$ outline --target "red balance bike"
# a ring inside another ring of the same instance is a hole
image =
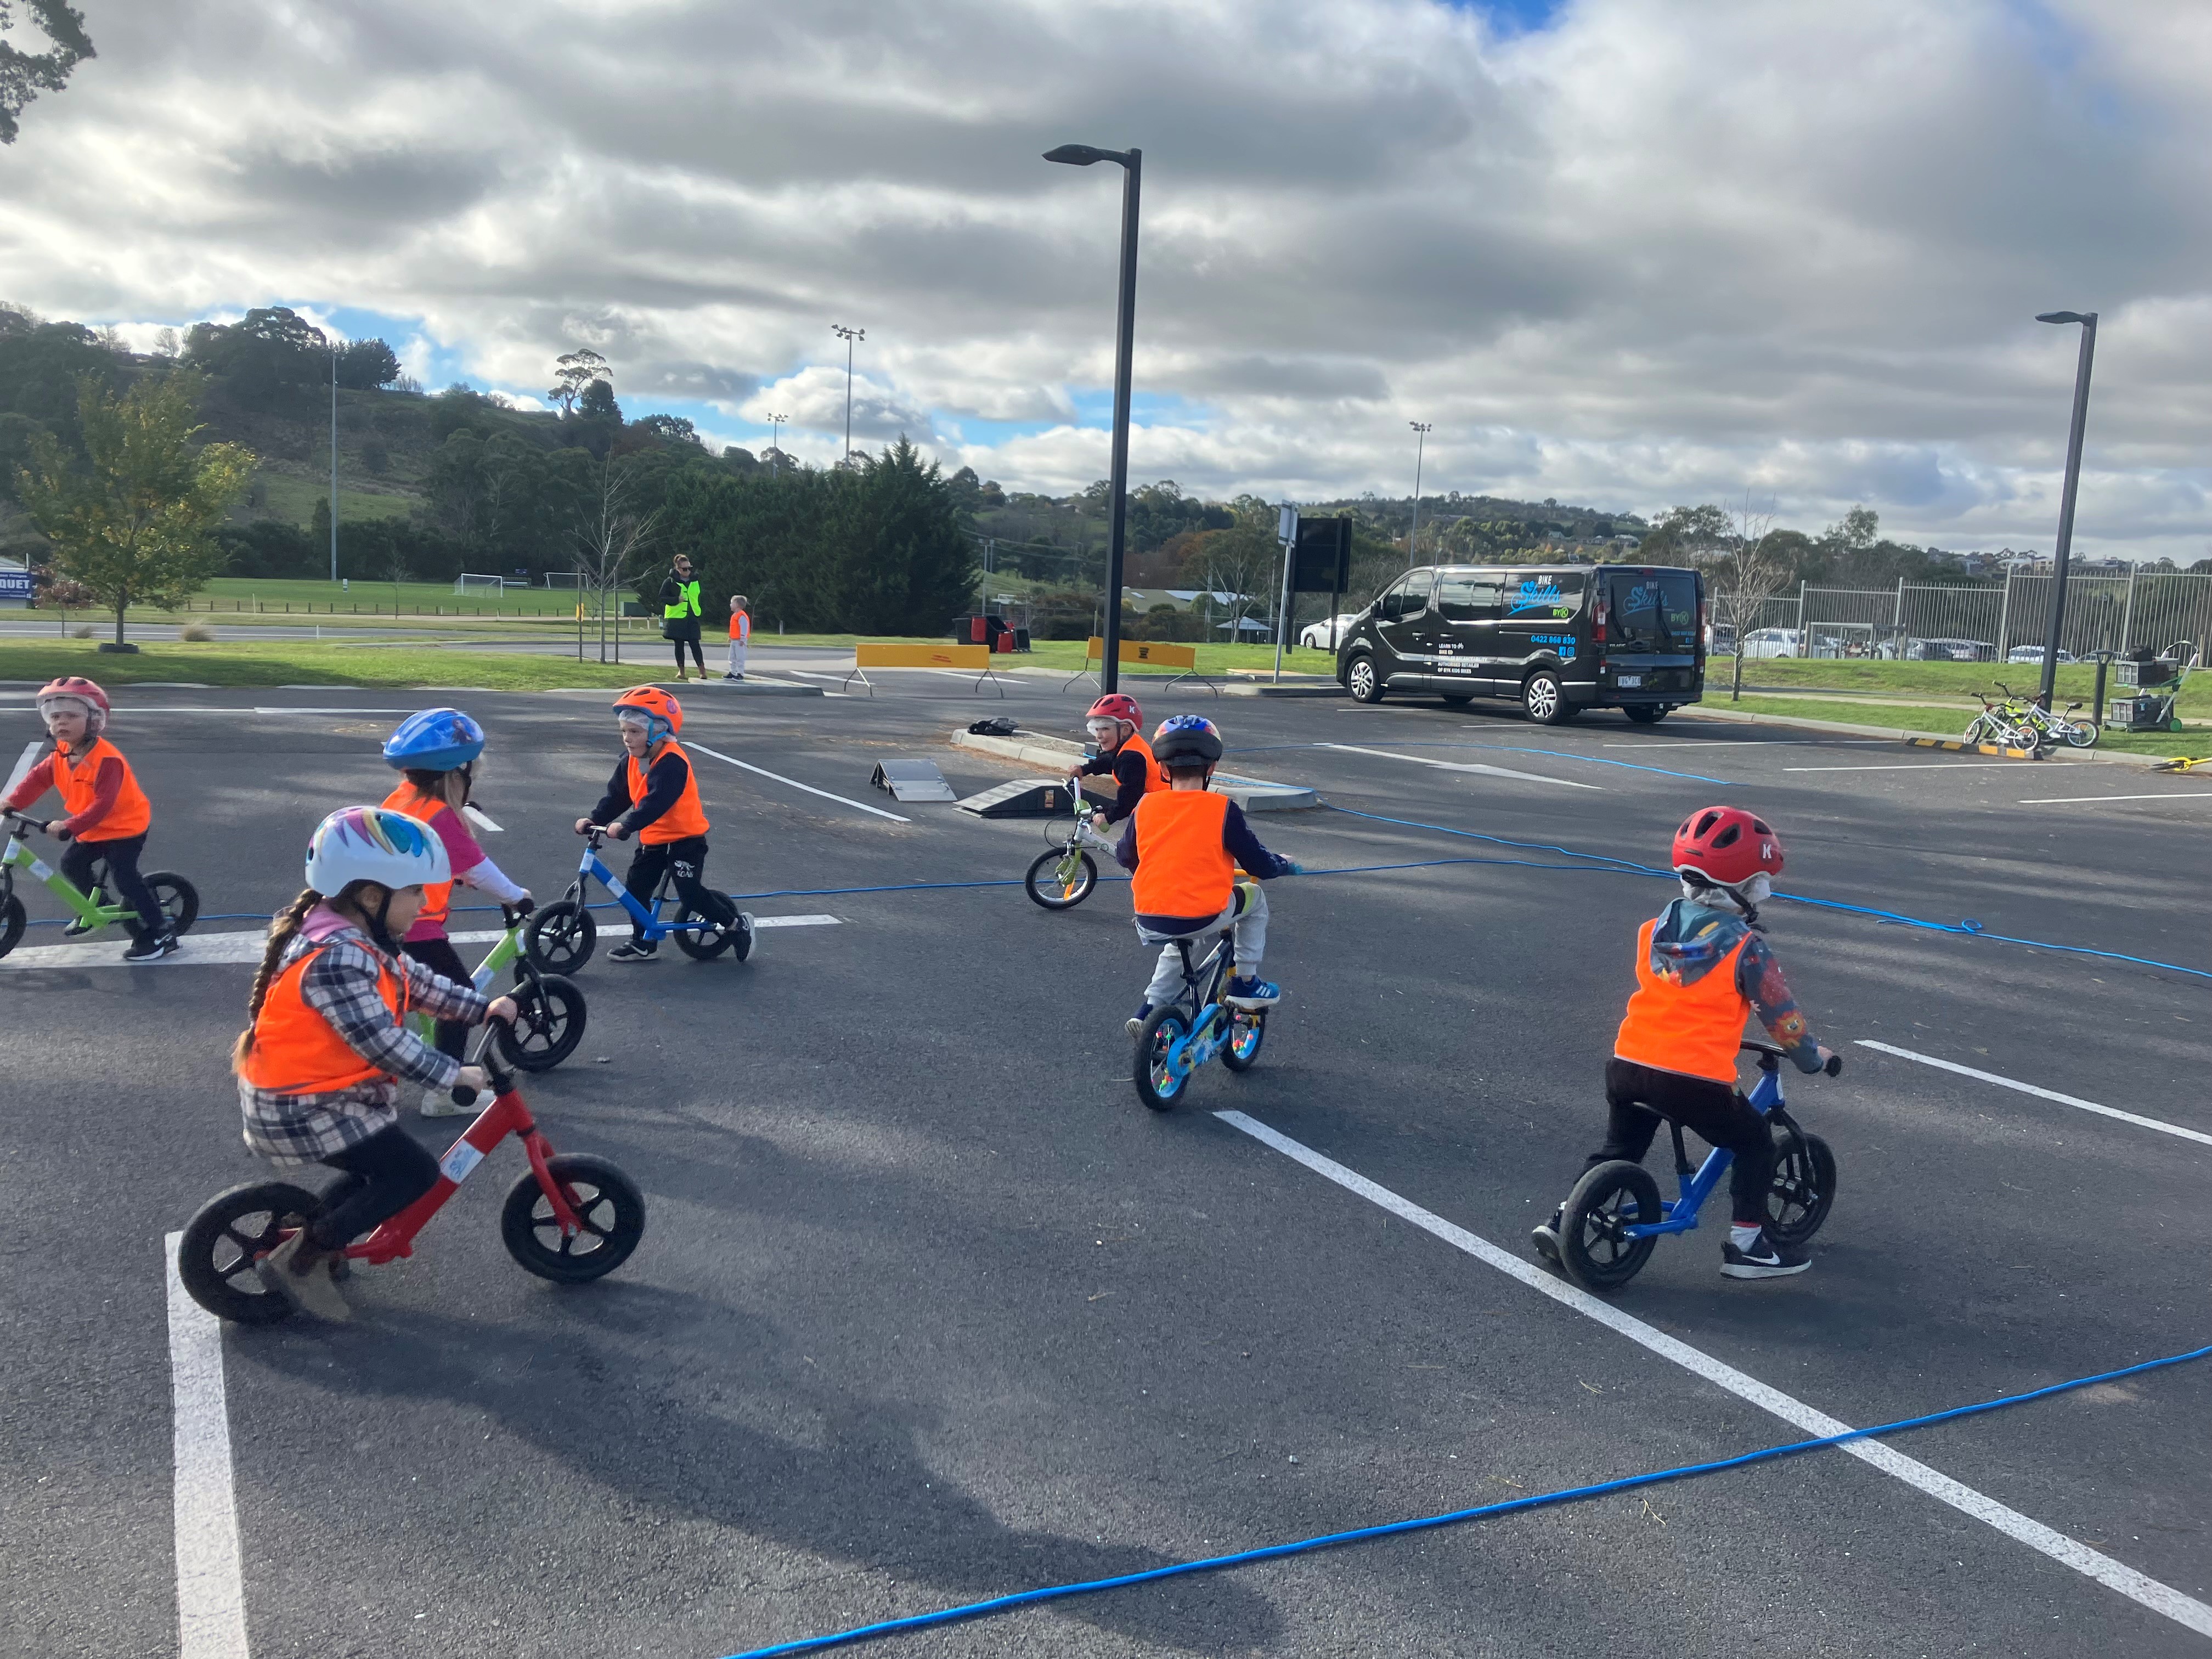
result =
[[[645,1229],[645,1206],[641,1189],[616,1164],[593,1155],[555,1153],[538,1129],[494,1042],[479,1041],[475,1061],[485,1067],[495,1097],[442,1156],[440,1178],[419,1200],[346,1249],[340,1273],[356,1261],[377,1267],[411,1255],[416,1236],[493,1149],[510,1133],[520,1139],[531,1167],[510,1188],[501,1210],[501,1233],[508,1253],[526,1271],[560,1283],[596,1280],[622,1265],[634,1251]],[[233,1188],[203,1206],[182,1232],[179,1258],[179,1279],[195,1302],[218,1318],[249,1325],[276,1322],[293,1311],[290,1302],[263,1284],[257,1266],[278,1244],[320,1213],[323,1198],[289,1182],[261,1182]]]

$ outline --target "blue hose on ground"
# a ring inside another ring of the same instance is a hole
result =
[[[836,1633],[745,1650],[729,1659],[752,1659],[824,1650],[904,1632],[996,1614],[1036,1604],[1179,1577],[1219,1571],[1346,1546],[1698,1477],[2010,1407],[2049,1396],[2211,1357],[2212,1345],[2178,1354],[2007,1396],[1831,1436],[1770,1447],[1724,1459],[1605,1481],[1428,1516],[1349,1530],[1102,1579],[1036,1589],[934,1612],[874,1623]]]

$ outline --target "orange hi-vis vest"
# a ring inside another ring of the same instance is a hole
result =
[[[412,784],[403,781],[382,803],[383,807],[416,818],[428,826],[441,812],[452,810],[443,799],[420,795]],[[449,914],[453,881],[424,884],[424,900],[415,925],[432,923],[442,931]]]
[[[687,779],[678,802],[659,818],[638,831],[638,838],[642,843],[656,845],[708,835],[710,825],[699,799],[696,769],[690,766],[686,756]],[[628,786],[632,805],[643,801],[647,792],[647,775],[649,769],[633,756],[628,758]],[[649,753],[648,761],[656,760],[671,750],[682,754],[681,745],[668,738]]]
[[[305,952],[271,983],[253,1027],[253,1040],[238,1069],[245,1081],[257,1089],[295,1095],[331,1094],[387,1074],[352,1049],[322,1015],[307,1004],[302,994],[303,978],[311,963],[328,947],[328,943]],[[407,1010],[406,982],[378,954],[379,992],[398,1024]]]
[[[82,839],[88,843],[126,838],[144,833],[150,825],[150,805],[120,751],[102,737],[81,755],[75,764],[58,748],[52,758],[52,774],[55,787],[70,817],[90,809],[95,801],[98,775],[106,760],[112,758],[123,768],[123,781],[108,815]]]
[[[732,612],[729,623],[729,639],[744,643],[749,641],[750,625],[749,614],[741,609]]]
[[[1692,985],[1651,971],[1649,960],[1657,918],[1644,922],[1639,931],[1636,969],[1638,988],[1632,994],[1615,1042],[1615,1057],[1657,1069],[1735,1085],[1739,1048],[1750,1005],[1736,987],[1736,964],[1748,935]]]
[[[1122,744],[1123,749],[1133,749],[1143,757],[1146,770],[1146,791],[1147,794],[1165,790],[1169,787],[1168,781],[1147,741],[1139,734],[1132,734]]]
[[[1133,910],[1139,915],[1188,918],[1216,916],[1227,908],[1234,893],[1236,868],[1232,856],[1223,844],[1224,826],[1231,802],[1226,795],[1186,790],[1146,793],[1132,816],[1139,863],[1133,880]]]

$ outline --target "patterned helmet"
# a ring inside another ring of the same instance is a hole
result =
[[[68,675],[52,680],[36,694],[34,702],[42,718],[52,704],[79,708],[86,716],[88,737],[96,738],[102,733],[112,709],[107,695],[96,683],[80,676]]]
[[[485,734],[480,726],[463,712],[447,707],[422,711],[405,719],[383,745],[382,753],[388,764],[396,769],[448,772],[458,770],[476,760],[485,746]]]
[[[354,882],[372,881],[389,890],[447,881],[453,873],[444,842],[422,823],[404,814],[377,806],[357,805],[343,808],[325,817],[311,837],[305,870],[306,885],[327,896],[335,896]]]
[[[684,718],[679,699],[657,686],[648,684],[626,690],[618,694],[611,706],[620,719],[626,710],[644,720],[653,742],[680,733]]]
[[[1179,715],[1164,720],[1152,736],[1151,744],[1157,760],[1164,769],[1179,763],[1200,762],[1209,766],[1218,762],[1224,751],[1220,732],[1212,721],[1200,715]]]

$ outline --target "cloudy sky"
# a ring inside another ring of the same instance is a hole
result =
[[[842,447],[846,363],[832,324],[858,325],[855,441],[897,434],[1014,486],[1066,492],[1105,473],[1120,171],[1048,166],[1039,153],[1072,140],[1146,154],[1133,473],[1207,494],[1407,493],[1414,419],[1431,422],[1424,485],[1655,513],[1672,503],[1745,497],[1808,529],[1865,501],[1891,531],[1954,548],[2051,544],[2077,333],[2031,320],[2053,307],[2102,313],[2078,546],[2188,561],[2212,553],[2212,7],[2154,0],[79,0],[100,56],[31,108],[0,169],[0,296],[131,332],[278,302],[393,342],[416,376],[542,395],[558,352],[587,343],[611,358],[626,410],[684,412],[715,440],[760,446],[769,412],[788,414],[786,447],[824,460]]]

